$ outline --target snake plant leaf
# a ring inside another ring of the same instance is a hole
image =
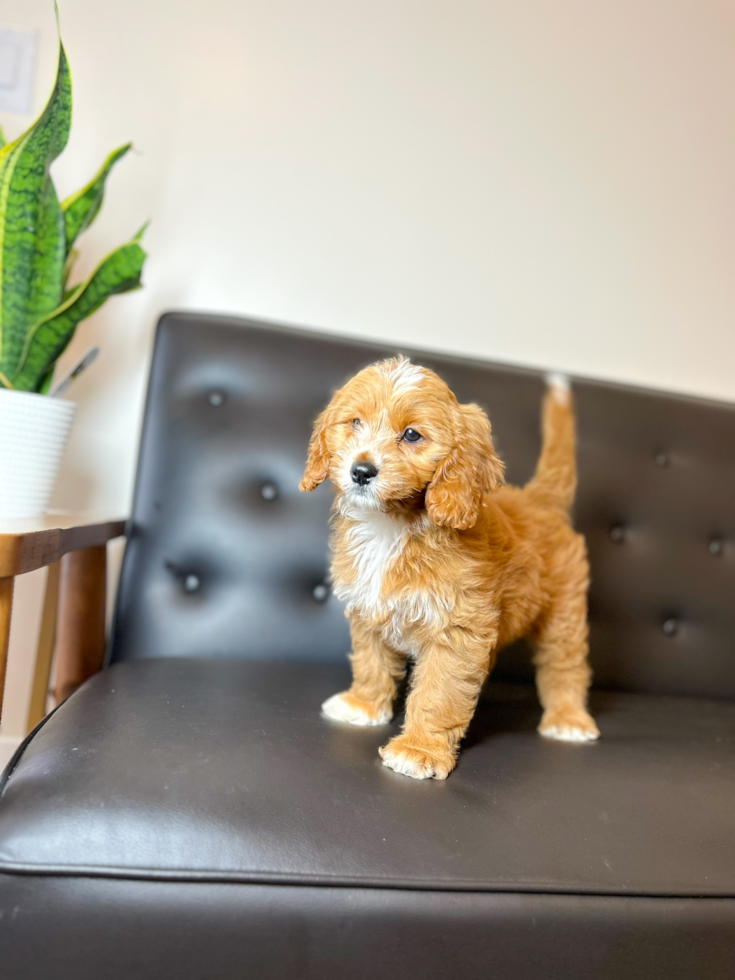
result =
[[[3,129],[0,126],[0,150],[6,143],[6,141]]]
[[[92,273],[86,281],[72,290],[66,300],[48,316],[35,325],[29,333],[18,368],[11,380],[14,387],[21,390],[36,391],[43,382],[47,373],[68,344],[78,323],[96,310],[111,295],[139,288],[142,268],[147,255],[137,241],[130,241],[109,254]]]
[[[62,286],[65,293],[68,287],[68,282],[74,265],[79,256],[79,252],[73,247],[68,253],[65,260],[62,278]],[[62,302],[65,300],[66,296],[62,294]]]
[[[83,288],[85,284],[81,282],[65,290],[62,296],[62,300],[60,305],[65,306],[70,298],[76,293]]]
[[[16,372],[29,326],[58,307],[61,296],[65,242],[60,207],[49,176],[50,165],[67,144],[71,117],[71,86],[69,68],[63,46],[60,41],[57,75],[49,101],[37,121],[23,134],[0,150],[0,371],[8,378]]]
[[[103,202],[106,179],[116,162],[122,158],[129,150],[132,144],[128,143],[111,152],[100,169],[88,184],[62,202],[61,207],[64,217],[66,233],[66,253],[70,253],[77,237],[90,226],[98,214]]]
[[[31,288],[26,311],[26,322],[29,327],[55,308],[60,303],[66,253],[63,216],[53,183],[49,177],[42,189],[38,217],[38,224],[32,269]]]

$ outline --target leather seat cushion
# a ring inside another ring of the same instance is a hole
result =
[[[604,896],[735,897],[735,706],[732,702],[593,691],[592,707],[604,736],[596,745],[547,742],[534,732],[540,712],[532,688],[490,684],[476,714],[456,770],[446,782],[417,782],[382,768],[376,750],[397,727],[357,728],[339,726],[319,716],[319,703],[347,685],[347,666],[218,660],[167,659],[122,663],[92,678],[39,728],[6,771],[0,804],[0,872],[171,880],[496,892],[573,893]]]

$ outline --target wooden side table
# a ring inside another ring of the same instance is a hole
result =
[[[126,520],[87,514],[59,513],[32,519],[0,521],[0,718],[4,693],[13,597],[14,579],[18,575],[49,566],[28,717],[28,730],[32,729],[45,715],[46,696],[54,651],[56,655],[56,681],[54,693],[57,701],[64,700],[86,679],[102,667],[105,645],[106,543],[125,534]]]

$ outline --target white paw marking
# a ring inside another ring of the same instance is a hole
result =
[[[598,740],[599,736],[597,732],[570,725],[551,725],[538,730],[543,737],[557,740],[571,742],[586,742]]]
[[[410,758],[403,752],[394,752],[385,749],[382,759],[382,764],[396,772],[417,779],[424,779],[431,778],[434,774],[434,768],[428,765],[422,765]]]
[[[385,710],[376,717],[371,716],[361,709],[345,701],[343,694],[336,694],[322,704],[321,710],[324,715],[334,720],[359,726],[372,726],[386,724],[391,720],[391,713]]]

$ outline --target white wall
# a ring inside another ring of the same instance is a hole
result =
[[[312,326],[735,400],[735,124],[735,8],[730,0],[300,0],[128,0],[122,5],[89,0],[60,0],[63,33],[74,79],[74,123],[70,145],[54,172],[63,195],[85,182],[110,148],[132,137],[138,151],[115,171],[102,217],[86,237],[84,267],[151,217],[145,291],[113,301],[80,329],[69,358],[93,341],[103,344],[103,358],[76,386],[79,418],[56,500],[58,506],[126,511],[129,502],[145,376],[154,320],[163,308],[182,307],[245,313]],[[20,582],[19,619],[12,641],[6,733],[21,730],[36,583]],[[41,107],[54,70],[52,0],[1,0],[0,25],[40,29],[43,40],[36,105]],[[9,136],[31,120],[0,116]]]

